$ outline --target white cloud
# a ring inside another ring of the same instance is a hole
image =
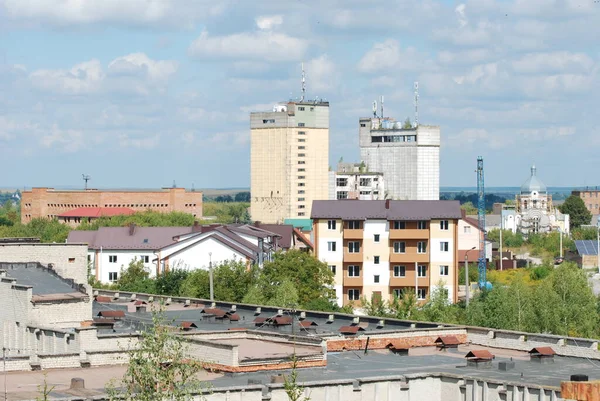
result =
[[[461,28],[465,27],[468,24],[468,20],[465,12],[466,6],[464,3],[460,3],[455,9],[456,14]]]
[[[260,16],[255,19],[257,25],[259,29],[264,30],[270,30],[274,28],[276,26],[282,25],[283,23],[283,16],[281,15],[273,15],[271,16]]]
[[[85,143],[82,131],[70,129],[61,129],[55,124],[51,127],[50,132],[44,134],[41,139],[41,144],[47,148],[56,148],[60,151],[71,153],[78,151],[85,147]]]
[[[292,37],[282,33],[278,33],[270,31],[264,31],[239,33],[223,36],[217,36],[211,37],[207,31],[203,31],[199,37],[191,43],[188,51],[191,56],[202,58],[225,58],[265,60],[273,62],[278,61],[297,61],[301,59],[308,49],[308,43],[306,40]]]
[[[544,73],[550,72],[551,73],[567,71],[571,73],[578,72],[590,72],[595,64],[594,60],[586,54],[582,53],[573,53],[565,51],[556,51],[558,52],[537,53],[527,54],[512,62],[513,69],[518,73],[530,74],[543,72]]]
[[[330,58],[328,55],[324,54],[317,58],[313,59],[306,63],[306,73],[307,91],[313,95],[320,96],[320,95],[314,91],[327,91],[332,89],[336,86],[338,82],[335,63]]]
[[[230,2],[223,0],[216,2],[208,0],[196,0],[184,6],[178,0],[136,0],[118,1],[108,0],[104,1],[74,0],[0,0],[0,9],[4,8],[6,16],[15,21],[20,21],[61,26],[99,24],[113,24],[129,26],[133,25],[148,26],[166,26],[191,28],[199,21],[222,13]]]
[[[92,60],[78,64],[68,70],[38,70],[31,73],[30,78],[34,86],[41,89],[59,93],[78,94],[89,93],[98,91],[105,76],[100,62],[93,58]]]
[[[127,134],[123,134],[119,136],[119,144],[121,148],[129,147],[137,149],[152,149],[157,147],[160,141],[160,135],[158,134],[153,135],[149,136],[139,136],[131,137]]]
[[[374,44],[372,48],[363,55],[358,64],[358,71],[366,73],[373,73],[390,69],[399,70],[410,70],[418,68],[426,68],[425,64],[420,56],[414,48],[410,47],[403,52],[400,48],[399,42],[393,39],[388,39],[383,42]]]
[[[138,76],[144,78],[156,81],[161,81],[167,79],[177,71],[178,67],[178,63],[174,61],[162,60],[155,61],[151,59],[144,53],[134,53],[117,58],[108,64],[108,70],[109,74]]]
[[[517,130],[517,134],[524,137],[525,140],[536,141],[545,141],[553,139],[562,138],[573,136],[576,132],[576,127],[572,126],[562,126],[558,127],[534,128],[522,129]]]
[[[493,149],[497,149],[507,147],[513,144],[513,140],[507,136],[496,134],[496,135],[489,133],[486,129],[476,128],[468,128],[455,135],[451,135],[447,144],[449,147],[456,148],[472,147],[477,144],[479,148],[484,145]]]

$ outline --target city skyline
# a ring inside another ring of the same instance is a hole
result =
[[[91,187],[170,187],[174,179],[179,186],[202,188],[248,187],[250,182],[250,147],[249,112],[270,110],[274,103],[300,97],[302,61],[307,74],[307,98],[321,97],[331,102],[330,166],[334,167],[341,156],[346,161],[359,161],[358,118],[370,116],[372,102],[384,94],[386,115],[401,120],[414,115],[413,81],[420,81],[419,123],[441,126],[440,187],[476,185],[476,156],[484,156],[487,186],[518,186],[527,178],[530,165],[535,164],[543,181],[551,187],[596,186],[594,166],[598,129],[593,120],[599,85],[599,55],[594,49],[600,5],[592,1],[450,1],[398,2],[323,1],[315,8],[304,0],[288,4],[272,1],[253,3],[196,1],[192,3],[127,1],[117,7],[107,2],[69,2],[0,0],[0,156],[13,171],[3,174],[2,187],[83,186],[81,174],[92,175]]]

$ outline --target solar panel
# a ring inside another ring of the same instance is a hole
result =
[[[598,255],[597,242],[598,241],[590,240],[576,240],[575,243],[577,249],[579,254],[582,255]]]

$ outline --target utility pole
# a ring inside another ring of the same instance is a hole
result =
[[[214,288],[213,277],[212,258],[212,252],[209,252],[209,276],[210,294],[210,298],[211,302],[214,302]]]
[[[504,204],[502,204],[501,207],[501,213],[500,218],[501,216],[500,233],[500,243],[499,247],[500,253],[499,257],[500,263],[500,268],[501,272],[503,269],[503,265],[502,261],[503,257],[503,214]]]

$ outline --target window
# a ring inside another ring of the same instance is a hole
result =
[[[336,265],[329,265],[329,268],[334,275],[336,274]]]
[[[336,242],[334,241],[329,241],[328,244],[328,251],[333,252],[337,251],[336,250]]]
[[[349,265],[348,268],[348,276],[351,277],[360,277],[360,266],[356,265]]]
[[[298,216],[305,216],[305,212],[300,212],[299,211]]]
[[[301,111],[305,111],[305,107],[300,107],[302,106],[298,107],[298,110]]]
[[[420,300],[425,300],[426,298],[426,288],[418,288],[417,291],[417,299]]]
[[[305,123],[298,123],[299,128],[300,127],[304,127],[305,125]]]
[[[299,202],[301,202],[305,201],[305,198],[297,198]]]
[[[449,272],[449,266],[445,265],[447,266],[440,266],[440,276],[448,276]]]
[[[298,187],[304,187],[305,185],[305,183],[298,183]]]
[[[305,168],[298,168],[298,170],[297,168],[298,172],[305,172]]]
[[[68,258],[68,263],[74,263],[75,262],[75,258]]]
[[[445,231],[449,229],[448,227],[449,225],[448,220],[441,220],[440,223],[440,230],[444,230]]]
[[[418,221],[418,229],[423,230],[427,229],[427,221]]]
[[[348,242],[348,252],[351,253],[359,253],[360,251],[360,245],[359,241],[350,241],[352,242]]]
[[[380,281],[380,275],[374,275],[374,283],[379,283]]]
[[[380,241],[380,235],[378,234],[374,234],[374,241],[375,243],[379,243]]]
[[[347,186],[348,184],[348,179],[346,178],[337,178],[336,181],[336,186],[343,187]]]
[[[443,241],[441,242],[440,243],[440,251],[443,252],[448,252],[449,248],[449,246],[448,242],[444,241]]]
[[[371,178],[360,178],[360,186],[371,186]]]
[[[299,189],[298,194],[305,194],[305,191],[304,190],[300,190]]]
[[[348,192],[346,191],[338,191],[337,194],[337,199],[347,199],[348,197]]]
[[[402,296],[402,291],[404,290],[399,289],[395,289],[394,288],[393,293],[394,298],[401,298]]]
[[[395,266],[394,267],[394,277],[405,277],[406,275],[406,267],[403,265],[397,265]]]
[[[361,229],[361,221],[357,220],[350,220],[352,221],[348,221],[348,228],[351,229]]]
[[[394,221],[393,224],[393,229],[406,229],[406,222],[404,221]]]
[[[263,123],[265,124],[270,123],[275,123],[275,119],[263,119]]]
[[[360,290],[358,289],[352,289],[348,290],[348,299],[351,301],[358,301],[360,298]]]
[[[299,152],[298,157],[305,157],[306,156],[305,153],[300,153]]]
[[[115,255],[109,255],[109,263],[117,263],[117,256]]]
[[[466,234],[470,234],[471,232],[471,226],[465,226],[464,229],[464,233]]]
[[[298,179],[304,179],[307,177],[303,176],[298,176]]]
[[[404,242],[394,242],[394,253],[405,253],[406,249],[406,243]]]
[[[418,277],[426,277],[427,275],[427,266],[425,265],[418,265]]]
[[[144,263],[149,263],[149,255],[141,255],[140,258],[140,260]]]
[[[310,107],[310,111],[314,111],[314,107]]]
[[[302,164],[301,165],[305,164],[305,161],[298,161],[298,164]]]
[[[300,138],[299,137],[298,142],[304,142],[307,141],[303,138]]]
[[[427,252],[427,243],[424,241],[419,241],[417,244],[417,253],[423,254]]]
[[[305,146],[298,146],[299,151],[300,150],[304,150],[305,148]]]
[[[305,209],[305,205],[298,205],[298,208],[301,209]]]
[[[304,131],[298,131],[298,135],[306,135],[306,132]]]
[[[328,229],[331,230],[335,230],[336,228],[336,220],[328,220]]]
[[[380,262],[380,257],[378,256],[374,256],[374,264],[379,264]]]
[[[362,127],[366,127],[366,124],[365,123],[361,123],[360,126]]]
[[[109,272],[109,281],[112,282],[116,282],[118,279],[118,272]]]

